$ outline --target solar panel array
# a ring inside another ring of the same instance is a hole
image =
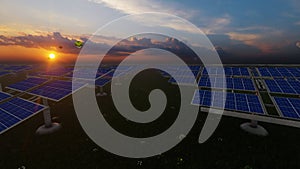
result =
[[[30,70],[31,68],[31,66],[25,65],[14,65],[10,66],[4,67],[4,70],[10,71],[17,72],[25,70]]]
[[[225,106],[224,108],[228,110],[247,112],[249,113],[264,114],[264,110],[263,109],[260,101],[257,95],[251,94],[231,93],[226,93],[219,91],[196,90],[192,101],[192,104],[197,105],[209,107],[220,108],[222,108],[222,102],[225,102]],[[222,97],[225,96],[227,97]]]
[[[298,98],[290,98],[278,97],[274,97],[275,102],[281,113],[284,117],[291,118],[300,119],[300,99]]]
[[[6,99],[11,97],[11,95],[0,91],[0,102]]]
[[[250,69],[254,77],[259,77],[259,73],[257,72],[256,68],[252,67]]]
[[[217,88],[223,89],[224,87],[222,86],[224,86],[228,88],[226,89],[243,90],[254,91],[256,90],[253,83],[252,79],[246,78],[232,78],[226,77],[226,86],[223,84],[224,80],[223,78],[219,77],[214,77],[202,76],[199,81],[198,86],[202,87]]]
[[[41,105],[31,102],[25,100],[20,98],[13,98],[13,99],[4,103],[0,104],[0,133],[1,133],[11,128],[21,122],[38,113],[45,109],[45,107]]]
[[[80,68],[76,69],[76,73],[71,72],[65,75],[65,77],[67,77],[79,79],[83,79],[92,80],[97,79],[102,76],[106,74],[111,71],[112,71],[112,69],[111,67],[99,68],[98,68],[97,72],[94,71],[96,70],[92,67],[82,67],[84,68]],[[96,74],[95,77],[90,76],[94,74],[95,74],[96,72]]]
[[[273,79],[275,80],[270,79],[266,79],[265,82],[268,88],[269,92],[275,93],[292,94],[300,94],[300,81],[293,79]]]
[[[224,69],[221,67],[205,67],[202,72],[202,75],[208,75],[208,71],[210,74],[211,75],[222,75],[224,72],[225,76],[250,76],[248,69],[245,67],[224,67]]]
[[[176,71],[172,72],[175,74],[174,76],[170,78],[169,82],[172,83],[176,83],[180,85],[193,85],[195,83],[201,68],[201,66],[195,65],[191,65],[189,66],[190,70],[186,71],[184,66],[180,67],[178,67]],[[189,73],[192,72],[192,75]]]
[[[288,67],[290,68],[282,67],[259,67],[258,69],[261,75],[261,76],[268,77],[300,77],[300,69],[295,67]]]
[[[104,86],[112,80],[111,78],[100,78],[96,80],[95,83],[96,86],[103,87]]]
[[[0,71],[0,77],[4,76],[8,74],[10,74],[10,72],[8,71]]]
[[[26,91],[33,88],[34,87],[36,87],[46,82],[47,80],[48,79],[40,78],[35,78],[31,77],[17,83],[12,84],[7,87],[7,88],[12,89],[18,91]]]
[[[71,67],[66,67],[68,68],[63,67],[61,68],[55,68],[47,70],[41,71],[38,73],[38,75],[43,76],[59,77],[63,76],[73,71],[73,68]]]
[[[55,80],[54,80],[50,82],[45,84],[45,85],[38,87],[28,93],[39,96],[55,101],[59,101],[71,94],[72,94],[72,92],[77,90],[82,87],[85,86],[85,83],[79,82],[73,82],[74,90],[72,88],[72,83],[71,81]]]

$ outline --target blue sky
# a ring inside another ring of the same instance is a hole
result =
[[[227,52],[238,51],[237,46],[242,46],[242,49],[251,52],[255,47],[263,56],[268,54],[275,55],[285,53],[299,54],[299,51],[295,44],[300,38],[300,1],[294,0],[251,0],[253,1],[213,0],[206,1],[200,0],[187,0],[183,1],[175,0],[154,0],[150,1],[144,0],[64,0],[57,1],[51,0],[20,0],[16,1],[6,0],[2,0],[0,8],[0,35],[7,37],[11,37],[32,35],[37,36],[46,36],[50,35],[54,32],[59,32],[62,36],[76,38],[83,36],[87,37],[95,32],[96,30],[110,21],[129,14],[137,14],[143,12],[163,12],[179,16],[191,22],[201,29],[211,40],[215,46],[219,46]],[[176,29],[184,29],[184,25],[177,25]],[[121,30],[126,32],[126,28]]]

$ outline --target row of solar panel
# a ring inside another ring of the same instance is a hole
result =
[[[300,94],[300,81],[292,79],[277,79],[271,80],[273,79],[269,79],[265,80],[265,81],[268,88],[269,92],[275,93],[290,94]]]
[[[26,91],[44,83],[48,80],[47,79],[41,78],[28,78],[24,80],[17,83],[12,84],[8,86],[8,88],[19,91]]]
[[[209,75],[207,74],[214,75],[220,75],[224,74],[226,76],[250,76],[248,69],[245,67],[223,67],[225,68],[219,67],[205,67],[202,72],[202,75]]]
[[[253,83],[252,79],[244,78],[232,78],[226,77],[226,84],[224,83],[225,81],[223,78],[219,77],[210,77],[212,78],[206,77],[201,77],[198,84],[201,87],[218,88],[222,89],[227,88],[227,89],[244,90],[254,91],[256,90]]]
[[[258,67],[259,73],[260,71],[261,76],[268,77],[300,77],[300,68],[292,67]]]
[[[192,101],[192,104],[202,106],[218,108],[224,108],[228,110],[240,111],[244,112],[260,114],[264,114],[264,111],[261,105],[261,103],[257,95],[251,94],[232,93],[228,93],[219,91],[214,91],[196,90]]]

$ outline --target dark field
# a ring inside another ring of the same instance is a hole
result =
[[[208,141],[203,144],[198,143],[199,134],[206,118],[206,113],[199,112],[198,118],[194,126],[189,134],[182,142],[172,149],[160,155],[143,159],[132,159],[120,157],[105,151],[90,140],[81,127],[74,111],[71,96],[59,103],[51,103],[51,107],[52,117],[59,117],[54,120],[62,123],[63,128],[58,132],[51,135],[41,136],[37,136],[35,132],[38,126],[43,124],[43,117],[41,113],[10,130],[0,136],[0,169],[16,169],[20,168],[33,169],[127,169],[141,168],[162,169],[166,168],[171,169],[179,168],[186,169],[241,169],[245,168],[262,169],[293,169],[300,168],[300,130],[296,128],[287,127],[265,123],[259,123],[268,130],[270,136],[262,137],[251,135],[239,129],[239,125],[247,120],[245,120],[223,116],[221,122],[213,135]],[[131,88],[131,99],[133,104],[137,109],[144,110],[150,107],[147,99],[149,91],[154,88],[161,88],[166,92],[168,99],[168,105],[163,115],[157,120],[146,125],[142,125],[127,121],[120,115],[116,111],[111,101],[111,96],[101,97],[98,98],[100,107],[106,120],[116,129],[122,133],[136,137],[148,137],[162,132],[170,126],[175,119],[177,114],[178,104],[180,100],[177,87],[168,83],[167,80],[154,73],[144,72],[139,75],[133,80]],[[109,84],[104,90],[109,91]],[[170,109],[173,105],[176,109]]]

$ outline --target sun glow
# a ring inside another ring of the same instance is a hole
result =
[[[57,57],[56,56],[54,53],[50,53],[48,57],[48,59],[53,60]]]

